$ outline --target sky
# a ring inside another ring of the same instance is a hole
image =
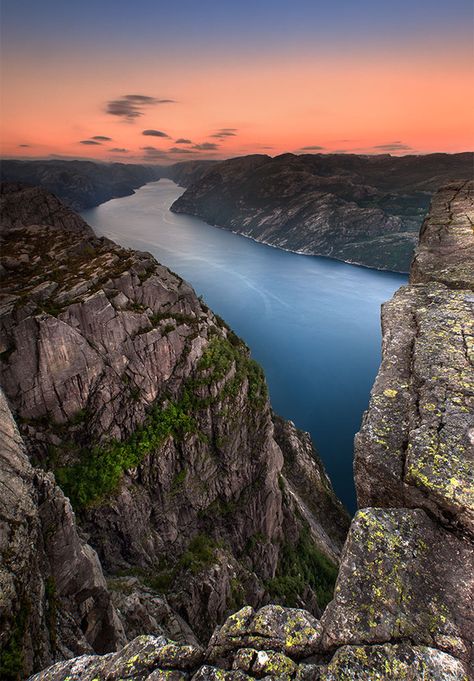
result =
[[[164,163],[203,158],[224,158],[253,153],[387,153],[400,154],[465,151],[474,149],[474,74],[472,42],[473,14],[472,0],[325,0],[182,0],[175,2],[156,0],[40,0],[1,0],[0,152],[4,157],[83,158],[111,161]]]

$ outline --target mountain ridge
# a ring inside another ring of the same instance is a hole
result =
[[[473,154],[468,152],[462,154],[432,154],[425,156],[394,157],[387,154],[371,156],[344,154],[310,154],[304,155],[284,154],[274,157],[255,155],[230,159],[214,165],[201,178],[184,178],[185,193],[170,207],[173,212],[194,215],[213,225],[231,230],[267,244],[306,255],[320,255],[374,268],[403,272],[408,271],[419,229],[433,191],[446,181],[468,178],[472,175]]]

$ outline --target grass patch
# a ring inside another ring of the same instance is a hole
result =
[[[189,569],[193,574],[197,574],[199,572],[205,567],[212,564],[214,560],[215,549],[219,546],[217,543],[205,534],[199,534],[193,538],[184,554],[180,557],[179,564],[183,569]]]
[[[125,441],[112,441],[89,448],[81,447],[77,455],[78,462],[69,466],[54,466],[57,480],[64,492],[69,497],[74,508],[78,511],[98,504],[117,490],[124,472],[129,469],[136,468],[143,460],[145,456],[156,450],[171,436],[181,440],[187,433],[197,433],[197,424],[193,414],[217,401],[237,396],[244,381],[248,383],[248,400],[252,408],[263,408],[267,398],[267,390],[263,372],[257,363],[249,358],[247,348],[234,334],[230,339],[214,336],[210,341],[197,365],[196,375],[187,381],[180,400],[176,402],[168,402],[166,407],[156,406],[150,411],[144,423]],[[204,386],[209,386],[223,380],[231,373],[232,368],[234,372],[224,384],[218,396],[199,396],[195,393]],[[139,388],[129,386],[130,398],[137,401],[140,396]],[[176,492],[184,481],[184,477],[173,486],[172,492]],[[84,413],[80,411],[74,420],[80,423],[84,418]],[[125,374],[123,378],[125,385],[130,381]]]
[[[293,545],[287,542],[282,546],[277,573],[275,577],[267,582],[267,587],[271,596],[279,598],[286,606],[294,607],[298,606],[298,598],[304,591],[308,584],[316,594],[319,607],[323,610],[333,597],[334,588],[338,572],[337,566],[328,559],[314,544],[310,535],[309,529],[305,527],[301,532],[297,542]]]

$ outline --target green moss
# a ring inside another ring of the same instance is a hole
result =
[[[252,409],[264,407],[267,399],[267,390],[262,369],[248,355],[248,349],[234,334],[229,338],[213,336],[197,365],[195,376],[187,381],[180,399],[152,409],[143,423],[127,440],[106,442],[89,448],[76,445],[73,454],[78,463],[68,466],[58,466],[59,456],[49,456],[58,482],[77,511],[97,504],[117,490],[124,472],[137,467],[147,455],[156,450],[171,436],[181,440],[187,433],[197,433],[196,412],[209,406],[215,402],[235,398],[246,382],[248,401]],[[129,390],[131,399],[138,400],[140,396],[140,388],[130,385],[130,378],[125,374],[121,377]],[[203,396],[202,389],[223,382],[217,396]],[[182,478],[173,482],[172,493],[184,482],[185,472],[181,471]],[[74,419],[74,423],[81,423],[85,418],[85,413],[81,412]],[[205,433],[198,433],[203,441],[206,437]],[[62,449],[68,446],[64,441]],[[177,320],[180,315],[172,315]],[[220,444],[225,446],[225,438]]]
[[[276,577],[266,583],[271,596],[281,599],[284,605],[294,607],[298,605],[298,598],[308,585],[316,592],[319,608],[324,608],[332,598],[338,571],[337,566],[318,550],[311,538],[308,526],[304,527],[296,543],[292,544],[288,542],[282,545]]]

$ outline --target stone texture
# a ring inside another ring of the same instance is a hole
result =
[[[328,666],[319,677],[319,681],[377,681],[468,681],[468,675],[465,667],[457,660],[447,654],[431,648],[407,644],[395,645],[386,644],[373,646],[343,647],[338,650]]]
[[[473,186],[474,181],[472,179],[463,183],[458,182],[446,185],[439,190],[421,229],[420,242],[415,254],[410,273],[410,280],[412,284],[432,282],[441,282],[450,288],[474,290],[474,248],[473,217],[474,209]]]
[[[0,390],[0,420],[1,438],[0,461],[0,615],[0,677],[13,679],[22,667],[26,673],[49,664],[56,659],[91,651],[104,652],[126,642],[118,615],[111,603],[100,563],[94,550],[80,538],[70,504],[56,484],[52,475],[32,467],[27,458],[22,441],[4,396]]]
[[[225,665],[232,655],[232,651],[248,648],[259,650],[270,650],[283,653],[294,658],[307,657],[319,650],[321,637],[321,628],[319,622],[309,613],[303,610],[286,608],[276,605],[268,605],[255,612],[251,607],[247,606],[230,616],[221,628],[216,630],[209,643],[207,655],[210,660],[219,661]]]
[[[408,640],[417,645],[424,645],[436,648],[469,662],[473,656],[474,626],[472,616],[474,609],[474,547],[469,540],[461,540],[444,530],[421,510],[395,509],[365,509],[358,512],[353,522],[345,548],[334,599],[325,611],[321,622],[323,629],[323,648],[331,650],[342,645],[401,641]]]
[[[45,225],[74,232],[86,236],[90,236],[94,233],[81,217],[71,212],[61,201],[51,194],[47,194],[39,188],[26,186],[16,183],[2,183],[0,194],[0,233],[7,232],[15,228],[20,228],[34,224]],[[27,253],[19,261],[27,264]]]
[[[372,392],[370,406],[356,440],[355,469],[359,506],[419,506],[439,516],[444,524],[450,524],[464,532],[474,533],[474,373],[473,361],[474,315],[474,292],[468,276],[473,270],[474,236],[470,225],[474,219],[472,199],[474,188],[472,182],[449,186],[439,192],[423,227],[421,243],[415,258],[410,286],[401,289],[383,309],[383,361]]]

